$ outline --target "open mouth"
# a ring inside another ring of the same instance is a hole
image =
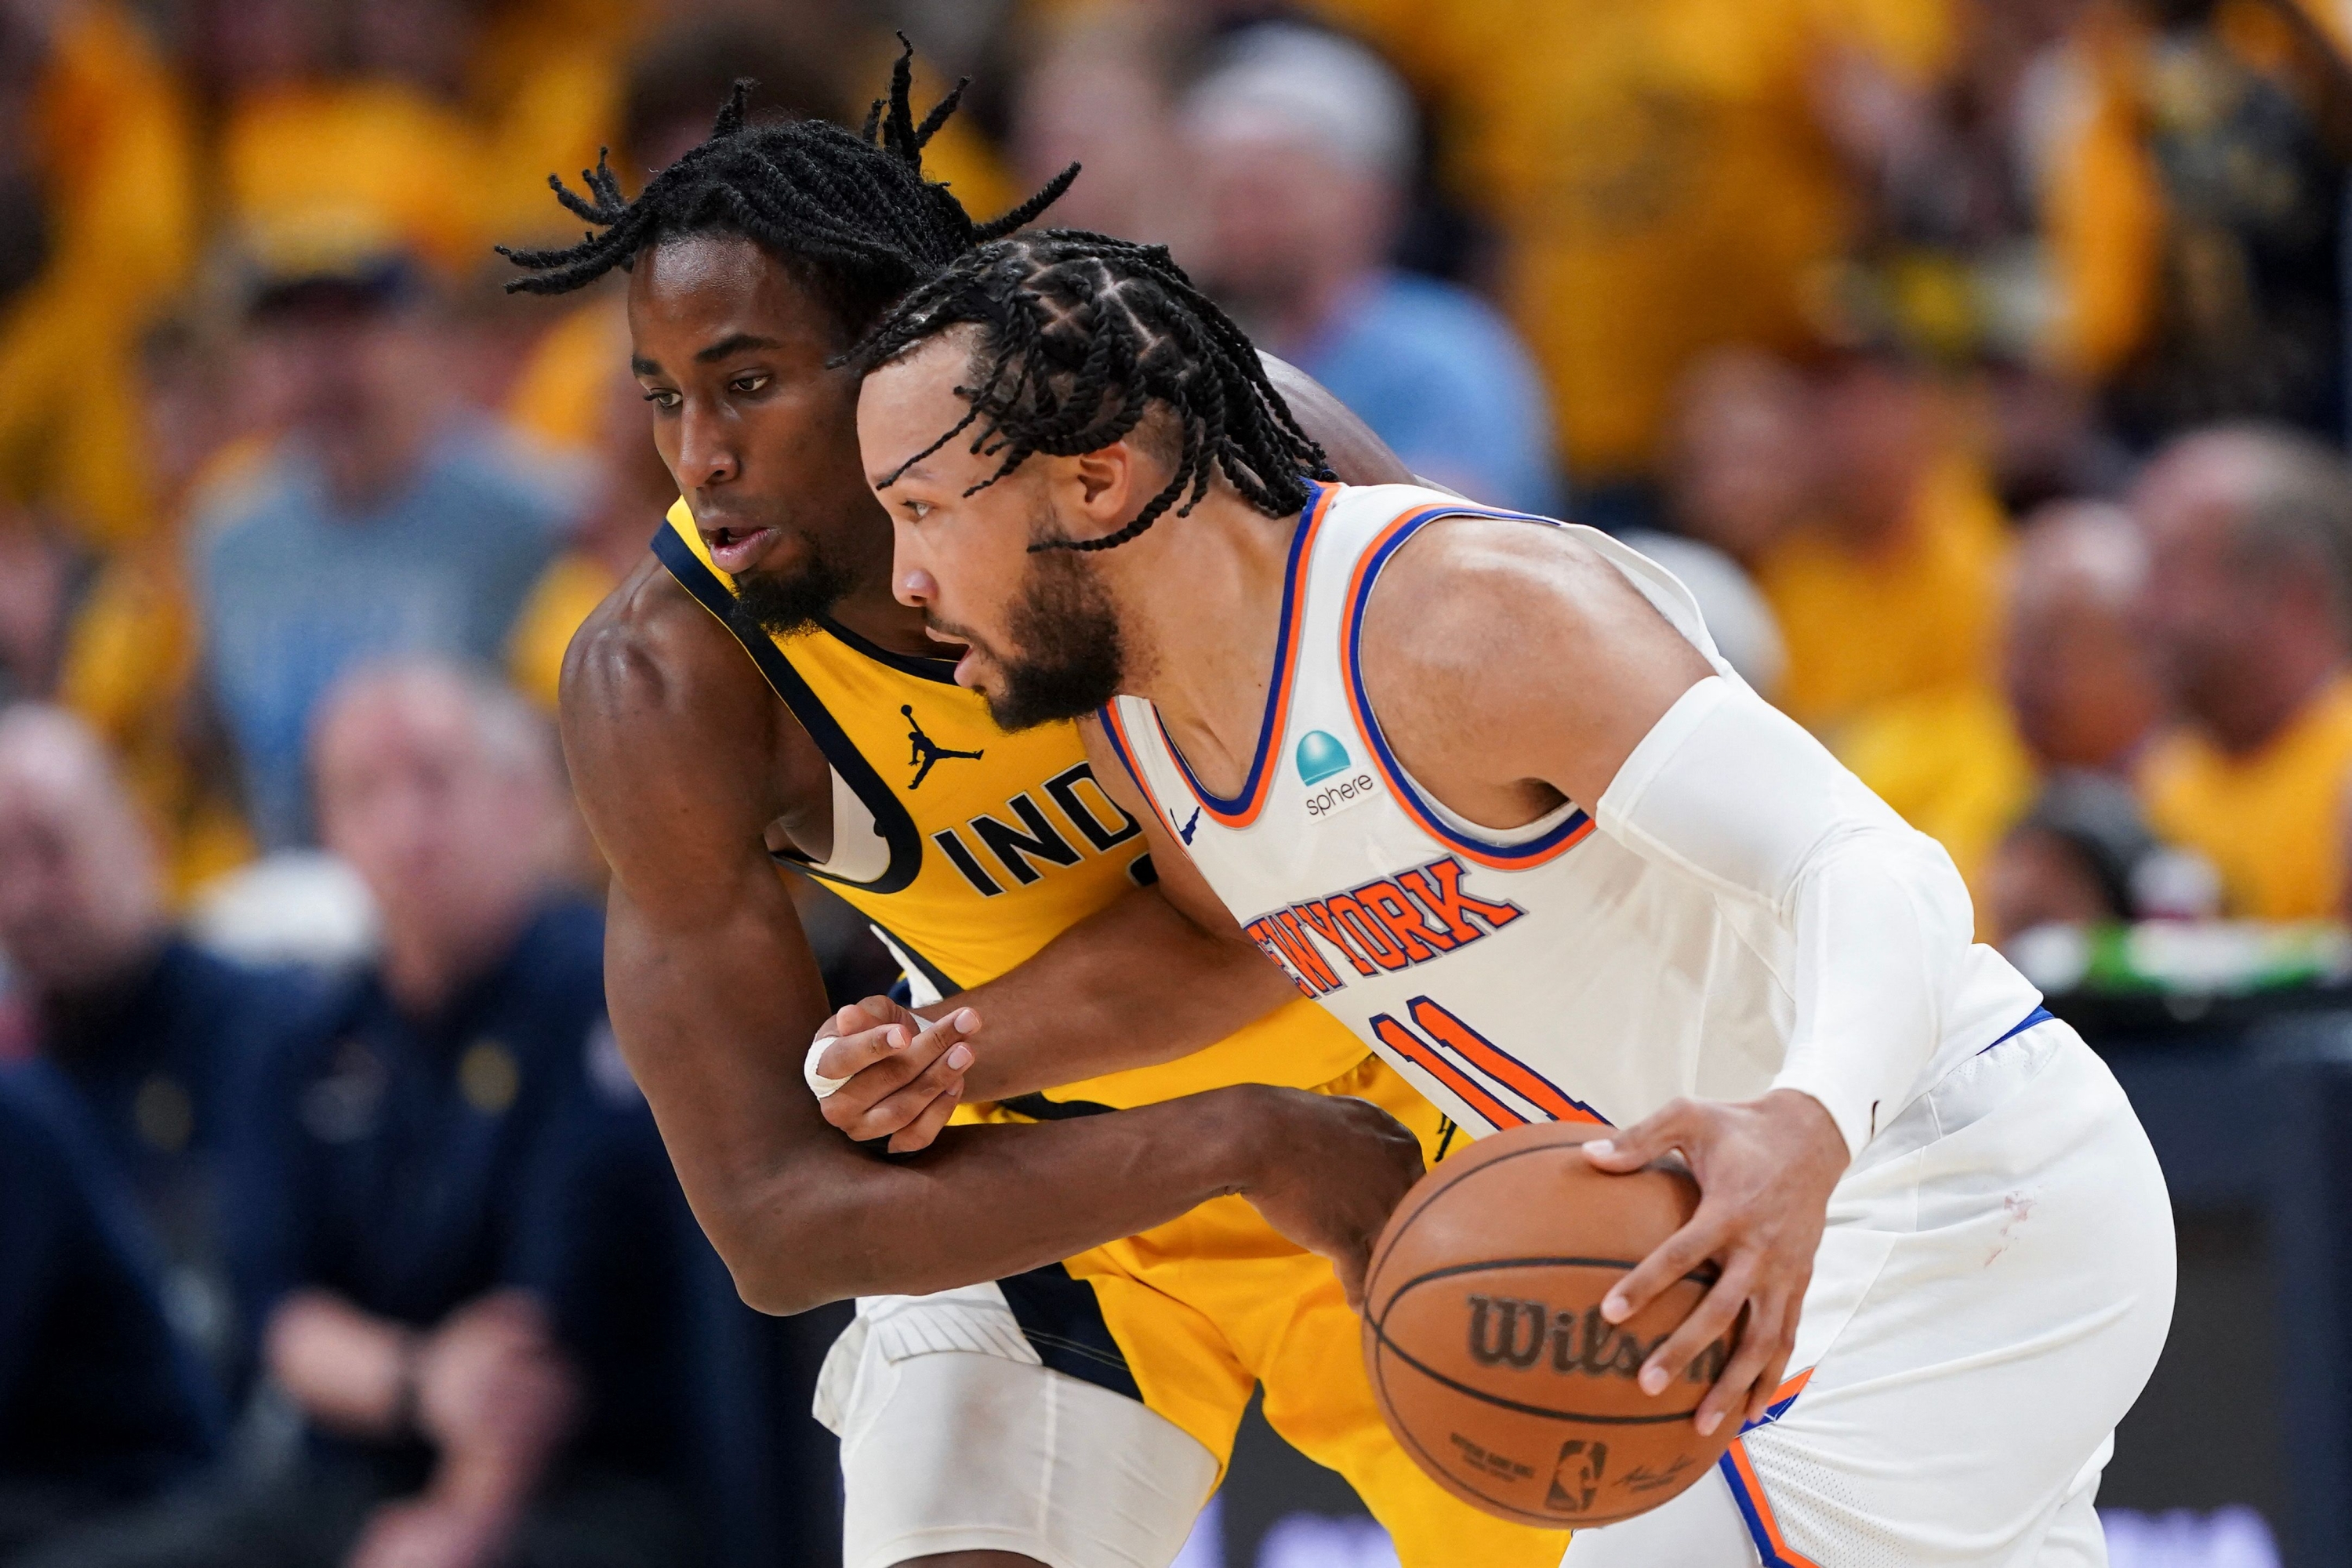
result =
[[[699,531],[715,565],[731,574],[755,563],[780,531],[773,527],[745,529],[721,526],[716,528],[705,527]]]

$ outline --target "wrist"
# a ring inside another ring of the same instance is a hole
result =
[[[1853,1151],[1836,1114],[1823,1100],[1805,1088],[1783,1087],[1770,1089],[1756,1104],[1802,1138],[1826,1168],[1841,1174],[1853,1159]]]
[[[1210,1119],[1211,1135],[1202,1143],[1212,1153],[1212,1183],[1218,1195],[1249,1194],[1265,1186],[1276,1167],[1278,1153],[1296,1131],[1295,1093],[1264,1085],[1236,1084],[1205,1091],[1194,1099],[1213,1104]]]

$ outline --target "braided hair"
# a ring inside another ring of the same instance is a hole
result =
[[[548,183],[565,209],[594,226],[579,244],[558,249],[497,248],[532,275],[509,281],[507,290],[552,295],[581,289],[615,268],[627,269],[640,251],[669,236],[716,231],[740,232],[788,266],[833,307],[851,338],[866,327],[891,300],[972,247],[1007,235],[1027,224],[1064,193],[1079,171],[1075,163],[1019,205],[989,223],[975,223],[946,184],[924,177],[921,152],[961,101],[967,78],[917,123],[911,107],[912,49],[903,36],[887,99],[875,100],[861,134],[813,118],[763,125],[746,121],[751,80],[738,79],[707,141],[654,175],[635,201],[626,199],[602,153],[596,169],[583,172],[587,195],[576,194],[553,174]]]
[[[1030,550],[1103,551],[1139,537],[1172,507],[1182,517],[1204,499],[1218,470],[1256,509],[1274,518],[1297,512],[1307,501],[1307,477],[1332,480],[1323,450],[1300,427],[1245,334],[1175,265],[1167,248],[1074,230],[1051,230],[978,245],[893,305],[845,360],[866,373],[959,325],[980,329],[968,385],[956,388],[971,407],[956,425],[887,476],[881,488],[974,426],[973,454],[1003,457],[994,471],[964,492],[973,494],[1010,474],[1032,455],[1075,456],[1102,448],[1135,432],[1155,407],[1165,408],[1176,426],[1174,475],[1124,528],[1097,540],[1042,540]]]

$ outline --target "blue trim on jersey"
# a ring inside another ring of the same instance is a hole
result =
[[[1115,756],[1155,814],[1165,811],[1124,738],[1121,721],[1114,714],[1112,704],[1118,700],[1115,698],[1097,711],[1097,726]]]
[[[1324,487],[1307,479],[1307,501],[1302,509],[1288,554],[1277,633],[1276,659],[1255,752],[1239,794],[1231,798],[1218,796],[1202,786],[1153,710],[1153,718],[1170,753],[1194,795],[1215,814],[1229,817],[1244,814],[1255,797],[1277,738],[1275,733],[1276,719],[1283,711],[1296,649],[1292,631],[1309,539],[1314,532],[1318,509],[1324,500]]]
[[[1388,746],[1363,681],[1360,654],[1364,612],[1381,572],[1393,553],[1429,522],[1442,517],[1466,516],[1540,522],[1561,527],[1557,520],[1491,509],[1445,506],[1432,509],[1395,528],[1365,568],[1360,593],[1349,606],[1345,649],[1347,671],[1366,740],[1376,751],[1389,780],[1407,800],[1424,826],[1443,841],[1474,853],[1515,858],[1533,858],[1544,855],[1585,828],[1591,819],[1580,807],[1537,839],[1512,845],[1499,844],[1459,833],[1410,784],[1408,774]]]
[[[1981,1055],[2042,1023],[2055,1021],[2055,1016],[2046,1006],[2037,1005],[2027,1017],[1976,1053]]]
[[[1718,1467],[1727,1479],[1751,1538],[1759,1552],[1761,1568],[1798,1568],[1796,1564],[1779,1552],[1759,1507],[1749,1492],[1731,1456],[1727,1453],[1718,1460]]]

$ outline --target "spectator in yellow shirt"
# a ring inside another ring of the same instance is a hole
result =
[[[229,480],[256,452],[233,389],[229,346],[184,321],[172,320],[149,331],[138,359],[143,406],[140,433],[157,490],[157,524],[152,536],[114,552],[83,597],[64,643],[57,697],[108,743],[158,846],[171,901],[181,904],[204,883],[249,859],[254,850],[236,798],[236,781],[224,742],[208,731],[191,698],[200,652],[185,570],[185,519],[203,489]]]
[[[2340,456],[2316,440],[2274,427],[2232,426],[2186,436],[2158,455],[2134,489],[2130,503],[2152,552],[2147,616],[2171,692],[2186,723],[2157,743],[2143,770],[2142,787],[2151,823],[2166,839],[2201,851],[2219,869],[2227,913],[2277,921],[2331,917],[2341,903],[2345,854],[2338,804],[2352,769],[2352,673],[2347,637],[2352,631],[2352,474]]]
[[[194,253],[197,214],[192,133],[184,102],[167,64],[140,25],[112,0],[64,0],[51,6],[10,5],[0,19],[0,191],[19,197],[0,218],[8,235],[0,261],[0,498],[51,511],[89,543],[109,546],[142,536],[154,521],[131,376],[140,332],[183,279]]]
[[[1757,579],[1780,624],[1789,650],[1780,704],[1801,723],[1828,738],[1872,705],[1937,689],[1992,682],[2000,576],[2007,544],[2005,520],[1980,466],[1955,437],[1937,390],[1918,372],[1889,360],[1858,359],[1832,373],[1817,401],[1818,487],[1813,515],[1761,552],[1756,562]]]

